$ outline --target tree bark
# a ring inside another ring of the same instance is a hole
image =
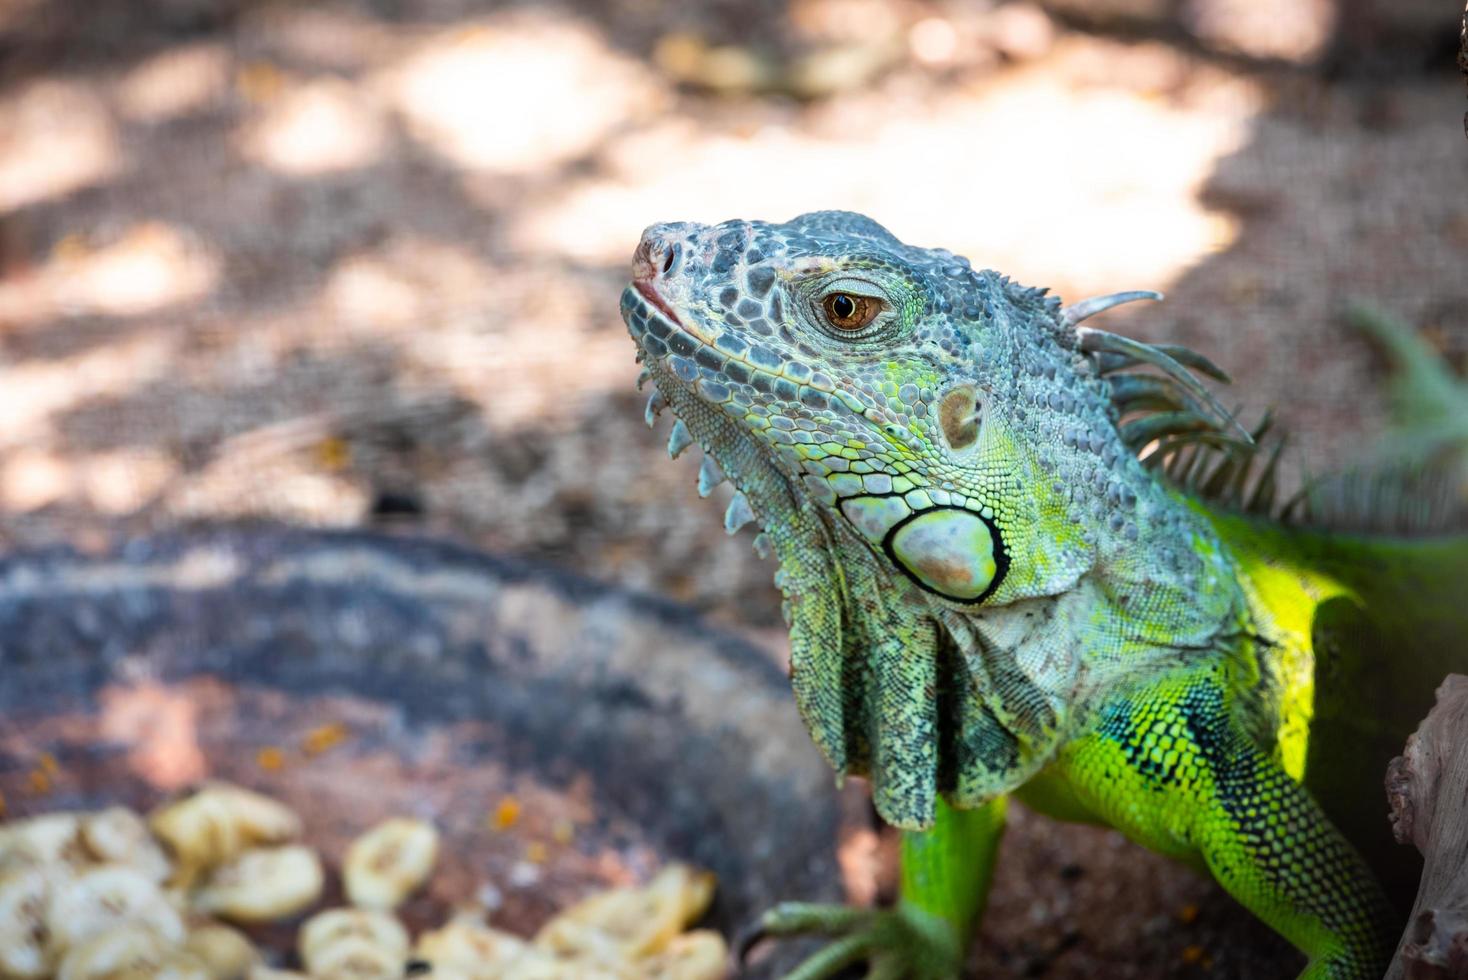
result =
[[[1452,673],[1438,689],[1436,705],[1407,742],[1403,755],[1393,759],[1387,770],[1386,787],[1392,810],[1393,829],[1398,842],[1414,844],[1424,856],[1424,869],[1412,914],[1385,980],[1468,980],[1468,676]]]
[[[1457,59],[1459,67],[1465,78],[1465,82],[1468,82],[1468,3],[1465,3],[1464,14],[1460,24],[1460,46]],[[1464,124],[1465,136],[1468,136],[1468,113],[1464,113]]]

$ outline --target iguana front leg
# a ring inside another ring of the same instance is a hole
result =
[[[1302,978],[1379,978],[1393,950],[1393,913],[1369,869],[1307,792],[1236,723],[1222,665],[1160,680],[1105,702],[1093,731],[1066,745],[1057,768],[1083,802],[1129,837],[1151,848],[1202,866],[1234,897],[1310,957]]]
[[[939,802],[934,826],[926,832],[904,831],[901,846],[901,893],[896,908],[862,909],[836,905],[786,903],[769,910],[759,922],[758,936],[825,935],[833,941],[798,966],[785,980],[819,980],[833,976],[850,965],[864,961],[869,964],[868,980],[949,980],[960,975],[965,954],[986,903],[1005,822],[1006,799],[1002,797],[974,810],[957,810]]]

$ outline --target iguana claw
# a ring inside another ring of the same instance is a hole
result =
[[[833,937],[833,941],[801,962],[782,980],[829,980],[850,966],[865,960],[868,964],[867,980],[948,980],[959,975],[961,952],[945,935],[937,935],[921,915],[910,914],[901,908],[873,909],[814,903],[783,903],[767,911],[737,943],[737,962],[742,969],[752,948],[766,938],[814,935]]]
[[[736,946],[737,961],[741,967],[745,965],[749,954],[755,946],[767,938],[792,936],[807,933],[831,936],[841,934],[877,913],[873,910],[833,904],[784,902],[768,910],[739,937]]]

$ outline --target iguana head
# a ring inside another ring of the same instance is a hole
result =
[[[973,803],[1006,788],[1043,763],[1078,675],[1074,636],[1012,643],[1004,611],[1024,607],[1029,617],[1055,617],[1054,602],[1101,564],[1128,561],[1128,546],[1177,513],[1120,438],[1106,380],[1058,302],[942,249],[911,248],[862,215],[819,211],[786,223],[660,224],[645,231],[621,309],[654,386],[648,422],[665,403],[677,415],[670,452],[697,440],[707,453],[700,490],[726,476],[738,487],[725,526],[758,519],[781,561],[797,700],[817,742],[838,770],[872,775],[882,815],[903,826],[926,824],[936,791]]]

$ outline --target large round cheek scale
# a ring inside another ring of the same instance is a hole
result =
[[[985,596],[994,584],[999,568],[999,542],[989,524],[979,515],[967,510],[946,508],[926,511],[899,526],[888,539],[887,546],[894,560],[923,586],[936,593],[961,602],[973,602]]]

